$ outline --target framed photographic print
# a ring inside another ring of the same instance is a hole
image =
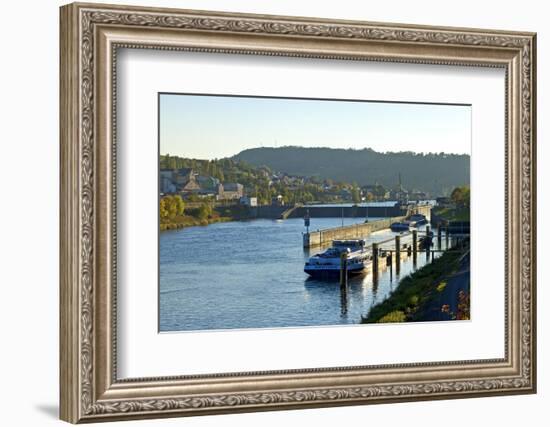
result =
[[[536,391],[536,331],[535,34],[527,33],[104,5],[74,4],[61,7],[61,418],[72,423],[82,422],[528,393]]]

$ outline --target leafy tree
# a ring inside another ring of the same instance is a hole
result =
[[[173,202],[175,206],[176,215],[183,215],[185,205],[180,195],[175,195],[177,196],[173,196]]]
[[[159,215],[162,221],[168,217],[168,212],[166,208],[166,202],[165,198],[161,198],[159,204]]]
[[[466,186],[461,187],[457,187],[453,190],[451,194],[451,198],[456,205],[460,207],[470,207],[470,187]]]
[[[351,192],[352,199],[354,203],[358,203],[362,200],[361,199],[360,191],[356,183],[354,183],[352,187]]]
[[[204,220],[208,219],[212,214],[212,209],[211,205],[207,203],[204,203],[199,207],[197,215],[199,219]]]
[[[177,214],[177,207],[176,203],[175,198],[174,196],[166,196],[164,199],[165,208],[166,212],[166,218],[170,219],[174,218]]]

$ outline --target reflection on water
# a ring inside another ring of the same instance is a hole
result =
[[[303,219],[292,219],[277,221],[260,219],[251,221],[222,223],[160,233],[160,331],[174,331],[331,325],[359,323],[362,316],[367,314],[371,306],[385,299],[395,288],[400,279],[415,269],[411,257],[402,260],[399,274],[381,258],[377,284],[373,283],[371,270],[349,278],[347,290],[342,291],[338,282],[310,278],[303,270],[304,262],[313,254],[324,249],[303,250],[302,243]],[[326,228],[341,225],[342,218],[314,218],[311,227]],[[367,237],[368,243],[392,238],[395,234],[388,230],[375,233]],[[425,255],[418,254],[418,268],[426,263]],[[363,222],[362,218],[345,218],[345,223]],[[394,247],[391,242],[382,247]],[[402,243],[406,243],[408,238],[402,238]]]

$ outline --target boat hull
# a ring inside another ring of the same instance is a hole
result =
[[[392,224],[391,224],[390,228],[393,232],[397,232],[410,231],[410,225],[408,224],[398,223],[394,223]]]
[[[322,253],[313,256],[305,263],[304,272],[313,277],[328,278],[339,277],[341,268],[342,256],[346,255],[346,268],[349,275],[357,274],[364,271],[370,261],[370,255],[364,250],[365,242],[363,239],[350,239],[348,240],[334,240],[331,247]]]
[[[340,268],[336,267],[332,267],[312,266],[313,267],[306,266],[303,271],[313,277],[319,277],[323,278],[328,277],[339,277],[340,273]],[[363,266],[359,266],[350,268],[349,267],[347,271],[349,275],[359,274],[367,268],[364,264]]]

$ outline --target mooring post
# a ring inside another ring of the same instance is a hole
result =
[[[430,231],[430,227],[428,224],[426,227],[426,259],[428,262],[430,258],[431,240]]]
[[[437,239],[438,247],[439,251],[441,249],[442,237],[441,223],[440,222],[437,226]]]
[[[396,262],[396,274],[399,274],[400,268],[401,253],[400,236],[396,236],[395,238],[395,242]]]
[[[340,258],[340,284],[341,288],[347,288],[347,262],[348,256],[347,252],[342,252]]]
[[[379,252],[377,243],[373,243],[372,246],[372,264],[373,280],[376,281],[378,277],[378,254]]]
[[[417,242],[417,230],[413,230],[412,233],[412,243],[413,263],[416,264],[417,262],[417,247],[418,249]]]

